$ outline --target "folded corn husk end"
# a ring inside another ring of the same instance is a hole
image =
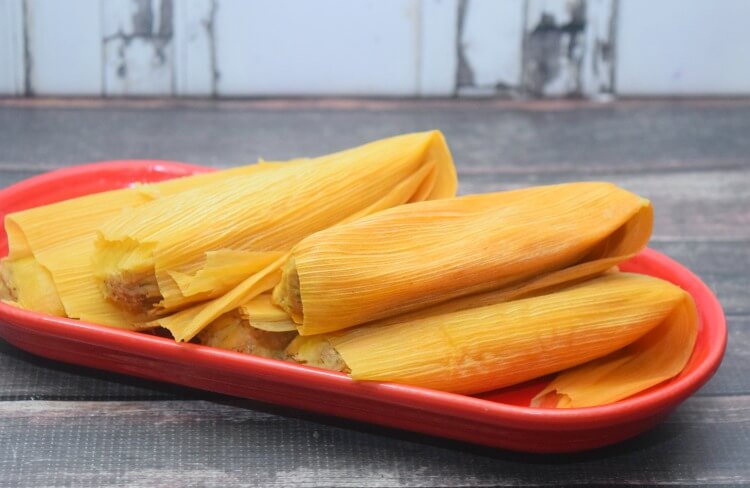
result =
[[[676,286],[658,279],[630,273],[609,273],[600,277],[543,295],[381,326],[361,326],[332,334],[298,337],[287,348],[287,357],[293,361],[339,371],[348,371],[353,379],[397,382],[458,393],[470,394],[493,390],[580,365],[643,341],[655,347],[664,347],[664,342],[655,330],[676,330],[669,325],[676,319],[680,324],[689,323],[695,312],[682,307],[685,293]],[[682,341],[680,355],[693,347]],[[651,366],[663,373],[663,364]]]
[[[229,292],[218,298],[152,321],[156,324],[170,331],[176,341],[189,341],[194,337],[204,328],[224,314],[231,312],[261,294],[271,290],[278,284],[281,274],[281,268],[289,255],[284,255],[278,260],[257,273],[253,274]]]
[[[269,332],[296,332],[296,325],[284,311],[273,303],[272,298],[270,293],[263,293],[237,308],[237,310],[241,318],[251,326],[255,328]]]
[[[97,232],[97,236],[94,242],[94,254],[92,258],[92,274],[99,281],[102,294],[106,299],[119,306],[129,313],[145,317],[150,310],[163,299],[155,275],[153,255],[155,244],[151,243],[144,244],[128,238],[116,241],[107,241],[101,232]]]
[[[16,303],[20,308],[63,317],[67,315],[56,286],[49,271],[32,256],[14,259],[4,258],[0,264],[0,280],[2,284],[2,298]]]
[[[688,293],[683,291],[679,302],[663,322],[635,342],[611,354],[561,373],[531,400],[531,406],[546,408],[580,408],[612,403],[629,397],[677,376],[686,366],[694,348],[698,329],[698,315],[694,301]]]
[[[347,373],[351,373],[351,370],[338,352],[334,347],[328,337],[324,335],[310,336],[303,336],[299,335],[292,340],[285,350],[284,359],[293,362],[335,371]]]

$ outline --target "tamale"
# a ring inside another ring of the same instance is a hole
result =
[[[282,163],[263,163],[171,180],[154,184],[141,184],[128,188],[89,195],[6,215],[5,222],[9,245],[9,256],[2,261],[8,288],[16,291],[22,298],[17,302],[21,307],[56,315],[61,315],[115,327],[134,328],[131,319],[113,304],[103,298],[98,281],[91,275],[90,262],[94,250],[95,228],[105,221],[117,215],[125,209],[218,180],[274,168]],[[26,272],[34,270],[34,274],[16,272],[21,261]],[[36,298],[23,299],[24,294],[36,293]],[[59,309],[57,302],[62,304],[64,311]]]
[[[99,273],[109,288],[130,288],[140,286],[145,282],[156,283],[161,294],[161,301],[134,299],[122,306],[140,308],[157,318],[155,322],[171,331],[177,340],[189,340],[211,321],[273,287],[279,280],[281,267],[294,244],[313,232],[362,217],[381,210],[422,199],[446,198],[455,195],[456,179],[451,157],[441,133],[434,131],[390,138],[338,153],[314,159],[289,171],[280,170],[255,178],[247,178],[239,185],[205,187],[144,206],[127,219],[113,221],[103,229],[98,243]],[[284,253],[280,258],[261,270],[249,274],[232,288],[225,275],[209,283],[209,277],[220,275],[207,268],[206,253],[217,250],[259,253]],[[199,293],[191,294],[189,277],[203,278]],[[208,298],[213,300],[184,309],[188,305]],[[172,311],[178,312],[163,317],[159,316]]]
[[[611,273],[549,293],[507,302],[379,326],[366,325],[323,335],[298,337],[288,346],[287,355],[294,361],[350,373],[355,380],[389,381],[466,394],[485,392],[581,365],[550,385],[558,392],[570,396],[573,405],[578,405],[577,392],[590,386],[590,380],[580,389],[576,383],[581,376],[594,369],[592,376],[605,377],[613,360],[619,368],[628,368],[628,374],[612,375],[610,379],[597,384],[597,388],[606,387],[609,392],[585,397],[583,403],[588,404],[615,401],[677,374],[691,353],[697,329],[697,319],[691,297],[680,288],[657,278],[627,273]],[[634,353],[648,349],[651,355]],[[638,371],[650,373],[643,378]]]
[[[636,253],[644,247],[650,235],[653,221],[652,208],[647,200],[608,183],[590,182],[557,185],[418,203],[390,209],[368,217],[321,231],[302,240],[294,249],[284,268],[281,282],[274,291],[274,300],[297,321],[301,336],[325,333],[429,307],[459,297],[471,296],[490,291],[507,292],[544,277],[552,284],[599,274]]]
[[[100,228],[96,254],[96,273],[105,285],[109,298],[132,311],[158,316],[181,309],[194,303],[221,296],[250,276],[286,252],[303,237],[352,217],[422,198],[453,197],[456,187],[455,172],[448,149],[441,134],[434,131],[390,138],[345,151],[313,159],[294,167],[221,181],[152,202],[112,220]],[[248,257],[235,260],[235,266],[247,266],[247,272],[230,276],[216,269],[209,257],[211,252],[234,252],[244,251]]]

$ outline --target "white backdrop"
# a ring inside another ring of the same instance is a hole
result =
[[[635,96],[750,95],[750,0],[161,0],[0,0],[0,95],[77,96],[358,96],[427,96],[588,97]]]

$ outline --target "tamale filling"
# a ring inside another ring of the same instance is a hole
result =
[[[285,349],[297,334],[293,331],[289,332],[270,332],[251,327],[248,322],[240,317],[238,313],[231,312],[224,315],[200,332],[196,337],[201,344],[260,356],[281,359],[285,354]]]
[[[106,298],[116,303],[129,312],[138,315],[142,315],[150,311],[155,310],[155,306],[162,300],[162,296],[160,292],[156,278],[153,274],[126,275],[122,274],[107,277],[103,282],[104,286],[104,294]]]
[[[0,263],[0,299],[5,300],[13,301],[17,301],[18,293],[17,289],[13,284],[12,278],[10,275],[10,271],[4,263]]]
[[[273,298],[275,303],[290,315],[295,322],[300,323],[303,316],[303,308],[300,285],[300,280],[295,260],[292,256],[286,263],[282,271],[282,279],[278,288],[274,290]]]
[[[301,364],[304,364],[338,372],[350,373],[351,371],[349,367],[327,338],[322,336],[298,336],[287,346],[284,359]]]

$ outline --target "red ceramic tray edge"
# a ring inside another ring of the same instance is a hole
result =
[[[478,398],[395,384],[354,382],[343,374],[191,344],[178,344],[170,340],[68,319],[45,316],[0,303],[0,335],[22,349],[58,360],[216,391],[354,419],[482,444],[528,451],[547,452],[575,451],[607,444],[632,436],[654,424],[707,381],[719,366],[726,344],[726,328],[721,306],[706,285],[684,266],[649,248],[624,267],[658,267],[662,277],[678,281],[693,295],[702,297],[700,309],[702,323],[711,325],[714,341],[703,360],[687,374],[639,395],[614,404],[597,407],[565,410],[537,409],[502,404]],[[187,164],[162,161],[116,161],[67,168],[25,180],[0,192],[0,206],[46,184],[72,178],[84,178],[95,171],[98,178],[125,174],[121,186],[135,173],[157,180],[205,171],[207,169]],[[543,433],[570,433],[568,442],[542,442]],[[164,374],[166,364],[179,374]],[[189,376],[180,367],[195,371]],[[154,371],[155,362],[163,367]]]

